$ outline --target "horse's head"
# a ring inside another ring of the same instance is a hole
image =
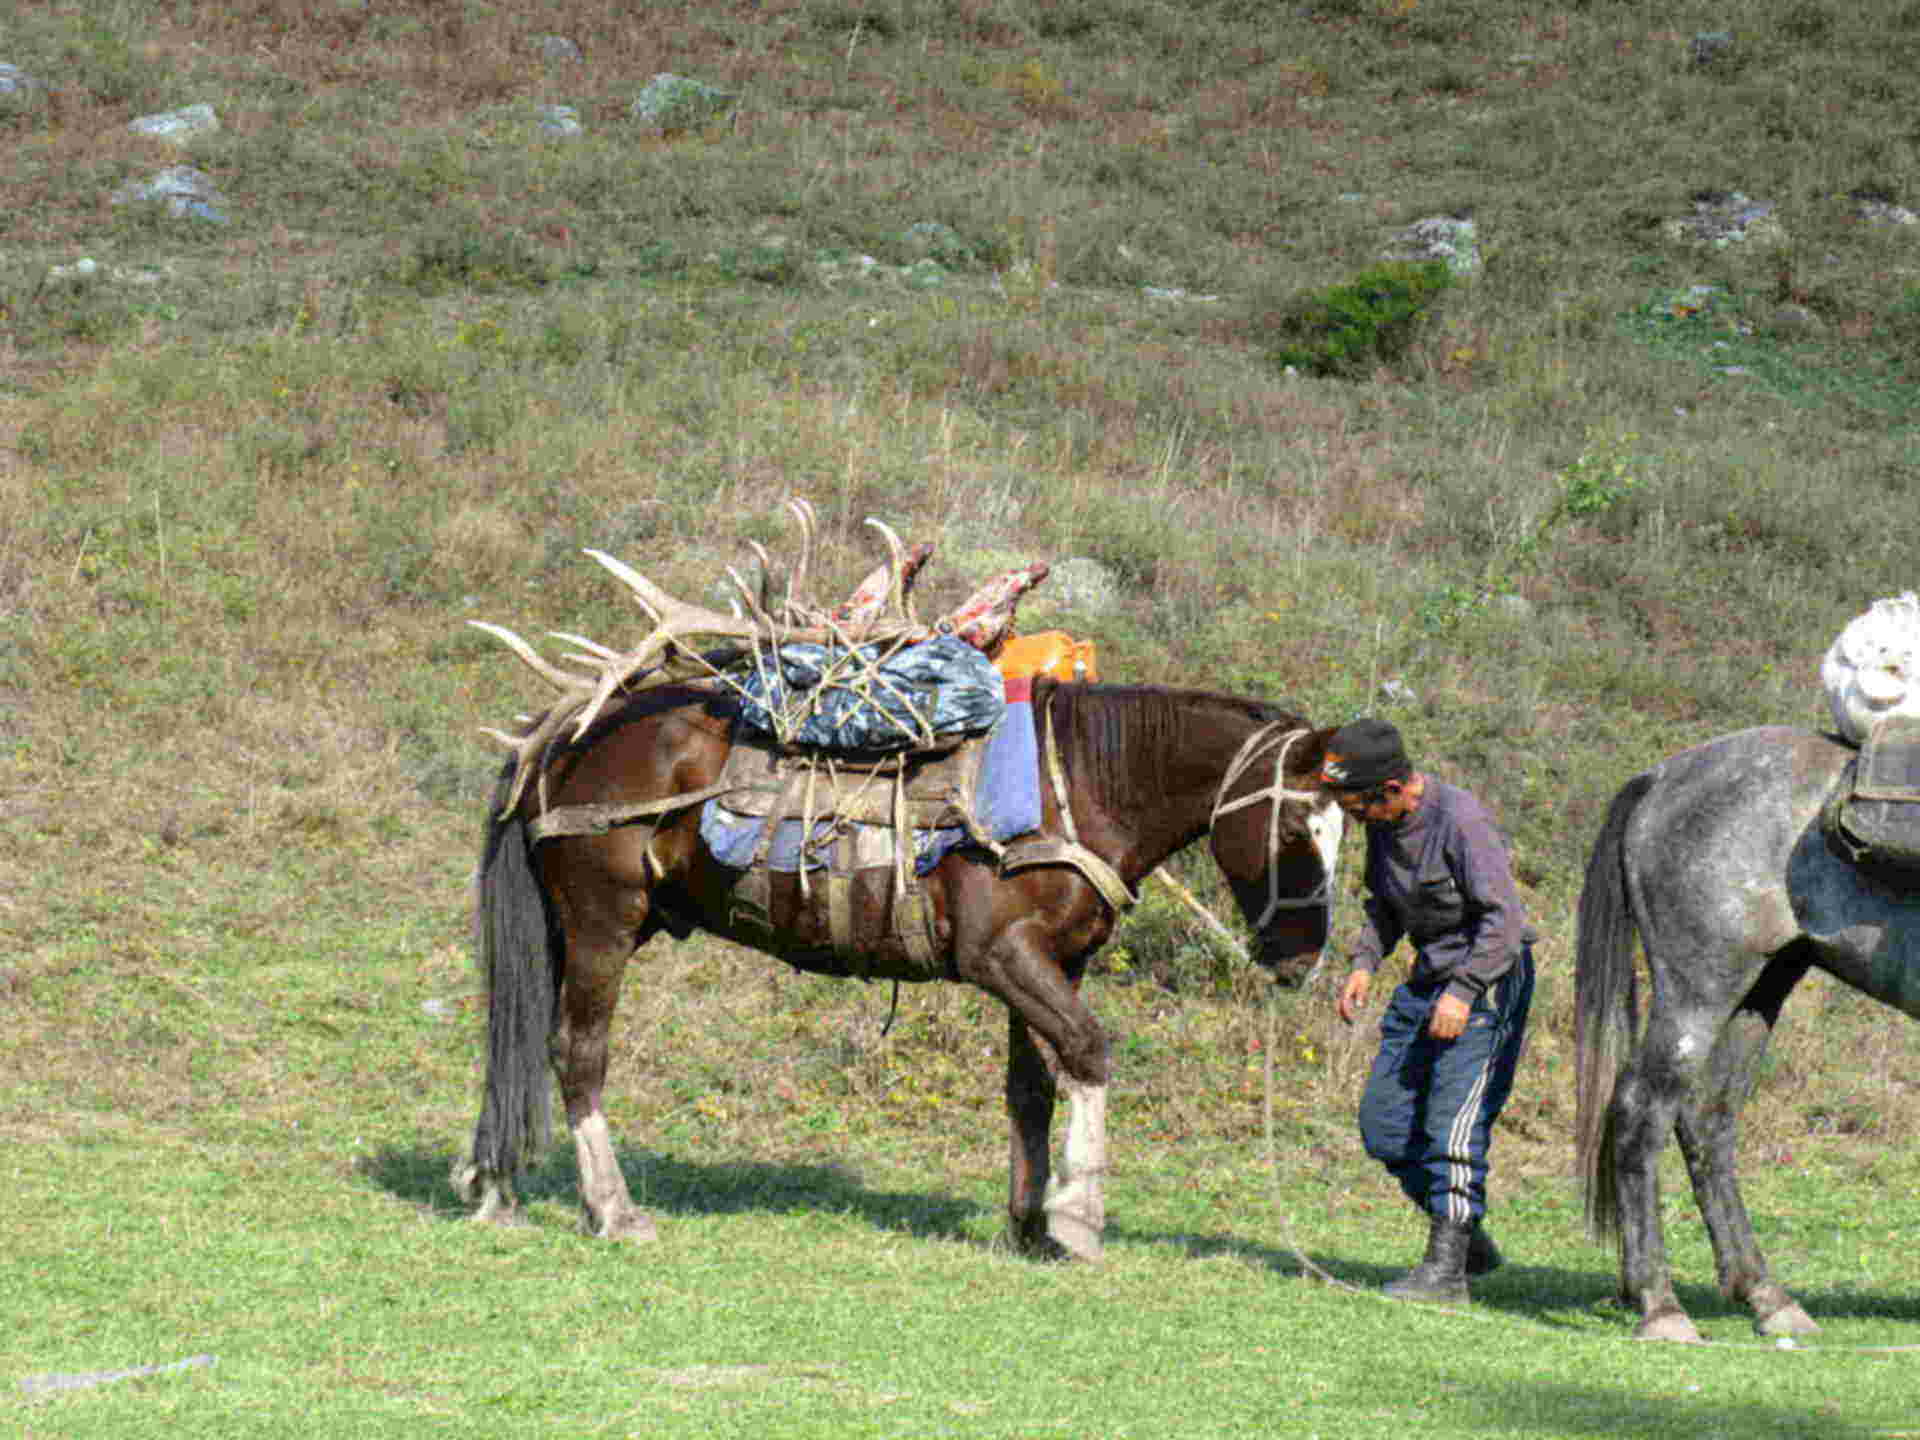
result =
[[[1223,781],[1214,809],[1211,844],[1215,858],[1256,938],[1255,959],[1287,987],[1299,986],[1313,970],[1329,938],[1337,860],[1345,819],[1331,792],[1321,789],[1317,776],[1330,731],[1274,725],[1250,738]]]

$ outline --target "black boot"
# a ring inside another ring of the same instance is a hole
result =
[[[1426,1257],[1405,1276],[1384,1286],[1384,1293],[1391,1298],[1442,1303],[1465,1303],[1470,1299],[1465,1270],[1472,1226],[1468,1223],[1435,1217],[1431,1221]]]
[[[1481,1222],[1475,1222],[1471,1228],[1463,1273],[1470,1278],[1485,1275],[1499,1268],[1505,1262],[1502,1254]]]

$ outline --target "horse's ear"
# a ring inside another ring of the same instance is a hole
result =
[[[1303,768],[1308,770],[1317,780],[1327,748],[1338,727],[1327,727],[1311,730],[1303,740],[1300,752]]]

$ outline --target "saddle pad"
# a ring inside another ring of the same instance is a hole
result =
[[[975,799],[975,814],[985,832],[998,843],[1039,827],[1041,812],[1037,744],[1030,704],[1024,695],[1018,702],[1010,696],[1001,719],[986,741]],[[708,800],[701,809],[701,838],[717,861],[736,869],[748,869],[755,854],[765,817],[741,816],[724,807],[724,796]],[[965,829],[955,826],[915,832],[914,843],[915,872],[924,876],[967,839]],[[802,821],[782,820],[767,854],[771,869],[791,873],[799,868]],[[806,859],[810,870],[826,866],[834,822],[816,820]]]
[[[1872,728],[1863,747],[1854,787],[1857,798],[1905,802],[1920,801],[1920,715],[1891,714],[1882,717]]]

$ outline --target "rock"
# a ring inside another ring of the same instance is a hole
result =
[[[695,129],[727,113],[736,102],[737,96],[695,80],[665,72],[656,74],[629,109],[632,118],[650,124],[663,133]]]
[[[1070,557],[1052,566],[1048,584],[1049,598],[1057,604],[1092,613],[1108,612],[1117,607],[1120,591],[1118,579],[1110,569],[1090,557]]]
[[[902,237],[904,246],[914,256],[938,261],[947,265],[965,265],[976,259],[971,248],[956,230],[940,222],[920,221],[909,227]]]
[[[1857,190],[1850,197],[1855,203],[1857,218],[1869,223],[1908,226],[1920,224],[1920,215],[1905,207],[1894,203],[1890,195]]]
[[[930,258],[923,258],[904,268],[901,273],[901,281],[907,288],[919,290],[938,288],[946,282],[948,275],[946,268],[937,260]]]
[[[220,123],[212,106],[201,102],[178,110],[141,117],[131,122],[128,128],[134,132],[170,141],[177,144],[185,144],[200,136],[218,131]]]
[[[1689,57],[1691,64],[1697,68],[1705,68],[1726,62],[1733,57],[1735,38],[1732,31],[1708,31],[1695,34],[1689,43]]]
[[[1385,259],[1418,262],[1443,261],[1455,276],[1476,273],[1481,265],[1475,222],[1468,217],[1437,216],[1420,219],[1397,234],[1383,254]]]
[[[132,181],[116,190],[111,197],[114,204],[157,203],[173,218],[192,218],[219,224],[228,223],[222,208],[227,202],[204,173],[190,166],[174,166],[160,172],[149,182]]]
[[[1661,231],[1670,240],[1722,249],[1735,245],[1781,245],[1788,240],[1786,229],[1773,217],[1774,206],[1771,202],[1755,201],[1739,191],[1702,191],[1693,196],[1693,215],[1662,222]]]
[[[151,269],[132,270],[102,265],[91,257],[82,257],[71,264],[51,266],[47,276],[49,281],[66,281],[78,284],[89,284],[99,281],[111,281],[139,285],[156,285],[164,278],[160,271]]]
[[[1767,328],[1773,335],[1784,338],[1802,338],[1818,334],[1826,328],[1823,320],[1807,306],[1795,303],[1787,303],[1777,307],[1768,318]]]
[[[577,136],[585,132],[574,107],[555,104],[537,106],[537,116],[539,127],[545,134],[561,137]]]
[[[558,34],[545,34],[534,37],[531,43],[535,51],[544,62],[551,63],[581,62],[583,57],[579,46],[569,38]]]

